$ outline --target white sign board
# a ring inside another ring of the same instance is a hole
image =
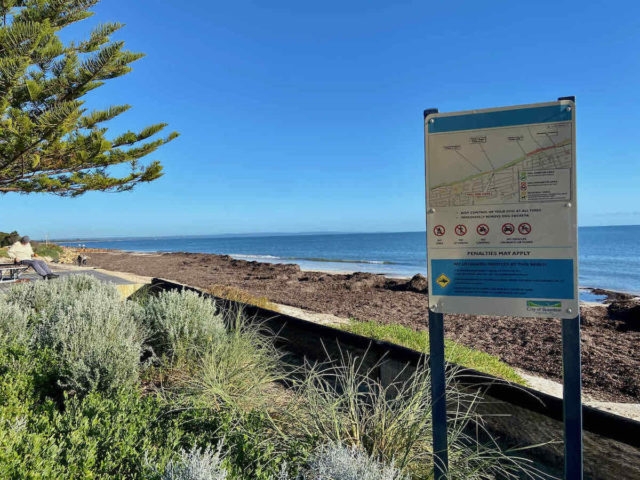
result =
[[[425,133],[428,259],[430,305],[435,312],[445,313],[478,314],[568,318],[578,316],[576,189],[575,105],[570,99],[547,103],[452,113],[433,113],[425,116]]]

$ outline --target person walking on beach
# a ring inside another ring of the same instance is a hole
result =
[[[45,261],[37,259],[32,259],[38,255],[34,253],[30,243],[30,238],[25,236],[10,246],[7,252],[10,258],[14,260],[14,263],[31,266],[39,275],[46,279],[51,279],[59,277],[52,272]]]

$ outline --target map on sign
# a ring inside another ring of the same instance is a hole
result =
[[[430,207],[485,205],[499,205],[503,204],[567,200],[571,197],[572,135],[571,121],[551,124],[497,128],[489,130],[457,132],[430,136],[429,152],[434,163],[429,165],[430,185]]]

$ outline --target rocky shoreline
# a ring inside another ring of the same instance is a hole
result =
[[[419,276],[409,279],[396,279],[369,273],[336,274],[323,272],[302,271],[296,264],[274,264],[240,260],[224,255],[189,253],[158,253],[142,254],[117,251],[90,251],[88,263],[93,266],[140,275],[165,278],[203,288],[219,285],[234,286],[257,296],[265,296],[274,302],[316,312],[361,320],[373,320],[383,323],[396,323],[418,329],[428,329],[427,311],[428,299],[426,278]],[[586,303],[581,305],[583,364],[583,383],[586,392],[598,399],[619,402],[640,402],[640,300],[630,294],[593,289],[593,294],[606,297],[603,304]],[[447,315],[445,322],[446,337],[465,345],[494,355],[511,365],[553,380],[560,380],[562,369],[560,320],[459,315]]]

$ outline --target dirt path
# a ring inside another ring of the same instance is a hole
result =
[[[188,253],[138,254],[115,252],[90,252],[89,265],[146,276],[165,278],[203,288],[216,284],[234,286],[279,303],[323,313],[361,320],[374,320],[384,323],[397,323],[419,329],[428,329],[427,312],[428,299],[424,285],[363,273],[344,275],[300,271],[297,265],[272,264],[235,260],[227,256]],[[611,306],[582,306],[583,383],[586,391],[600,400],[639,402],[640,396],[640,317],[634,322],[610,318]],[[445,322],[446,336],[467,346],[488,352],[511,365],[554,380],[561,379],[561,329],[559,320],[503,317],[448,315]]]

